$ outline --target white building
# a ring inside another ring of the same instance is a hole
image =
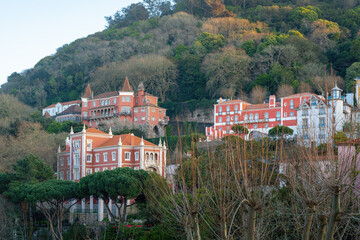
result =
[[[55,104],[53,104],[47,107],[42,110],[42,115],[44,116],[47,112],[51,117],[55,117],[56,115],[61,113],[71,106],[75,105],[80,106],[81,102],[80,100],[77,100],[73,101],[65,102],[61,103],[59,102]]]
[[[297,132],[298,140],[306,145],[310,145],[313,144],[318,145],[322,143],[327,143],[332,140],[332,136],[334,132],[343,131],[345,123],[351,120],[352,106],[343,100],[345,99],[341,96],[342,90],[336,86],[331,91],[328,100],[320,96],[313,95],[306,101],[302,102],[302,103],[297,110]]]

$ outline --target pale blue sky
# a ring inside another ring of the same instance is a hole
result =
[[[133,3],[140,2],[140,0],[35,0],[0,0],[0,85],[6,82],[9,75],[14,72],[20,72],[26,69],[32,68],[38,61],[44,57],[55,53],[58,48],[77,39],[102,30],[105,28],[106,22],[103,16],[108,16],[113,15],[116,11]]]

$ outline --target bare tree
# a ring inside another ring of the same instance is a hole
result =
[[[267,93],[266,89],[265,88],[258,85],[254,87],[251,92],[250,95],[251,102],[255,104],[263,103],[264,99],[265,100]]]
[[[291,95],[294,93],[294,90],[292,86],[287,84],[282,84],[284,85],[280,85],[277,91],[277,96],[280,98]]]

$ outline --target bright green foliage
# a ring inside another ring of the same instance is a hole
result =
[[[253,56],[256,52],[256,48],[255,41],[253,40],[248,40],[250,41],[245,41],[241,47],[244,49],[249,56]]]
[[[270,130],[269,131],[269,136],[275,137],[279,137],[283,138],[283,137],[292,135],[294,131],[290,128],[285,126],[277,125],[277,126],[273,128]]]
[[[224,46],[225,46],[226,41],[224,36],[220,34],[212,34],[207,32],[203,32],[198,36],[197,41],[199,41],[207,50],[209,52],[213,51]]]
[[[249,132],[247,128],[241,125],[235,125],[231,127],[231,131],[232,129],[235,133],[242,134],[248,134]]]
[[[318,13],[317,13],[315,8],[311,6],[306,6],[308,7],[299,7],[293,10],[292,15],[291,13],[291,18],[295,23],[300,24],[303,19],[311,22],[316,21],[318,18]]]
[[[288,34],[290,35],[288,36],[296,36],[304,38],[303,34],[298,31],[294,30],[289,30]]]
[[[261,52],[267,47],[273,45],[279,45],[284,44],[287,39],[288,39],[289,35],[290,34],[279,34],[275,35],[270,35],[264,38],[260,44],[259,44],[257,48],[257,52]]]
[[[78,132],[82,131],[84,124],[81,122],[73,122],[69,121],[59,122],[52,120],[54,121],[50,124],[48,126],[46,130],[49,133],[57,133],[66,132],[70,132],[71,128],[72,126],[74,131],[74,132]],[[87,130],[87,128],[89,127],[85,126]]]
[[[345,142],[349,140],[349,138],[347,137],[345,132],[337,132],[334,136],[334,143],[337,144],[343,142]]]

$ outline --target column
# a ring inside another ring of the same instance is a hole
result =
[[[94,199],[92,195],[90,197],[90,213],[92,213],[94,208]]]
[[[104,217],[104,203],[103,199],[99,198],[98,199],[98,221],[102,221]]]
[[[87,199],[82,199],[81,203],[81,207],[82,213],[85,213],[86,207],[86,206],[85,202],[86,204],[85,200]]]
[[[110,199],[108,203],[108,207],[111,211],[112,209],[112,200]],[[112,220],[111,217],[109,210],[108,213],[108,218],[110,222]]]

